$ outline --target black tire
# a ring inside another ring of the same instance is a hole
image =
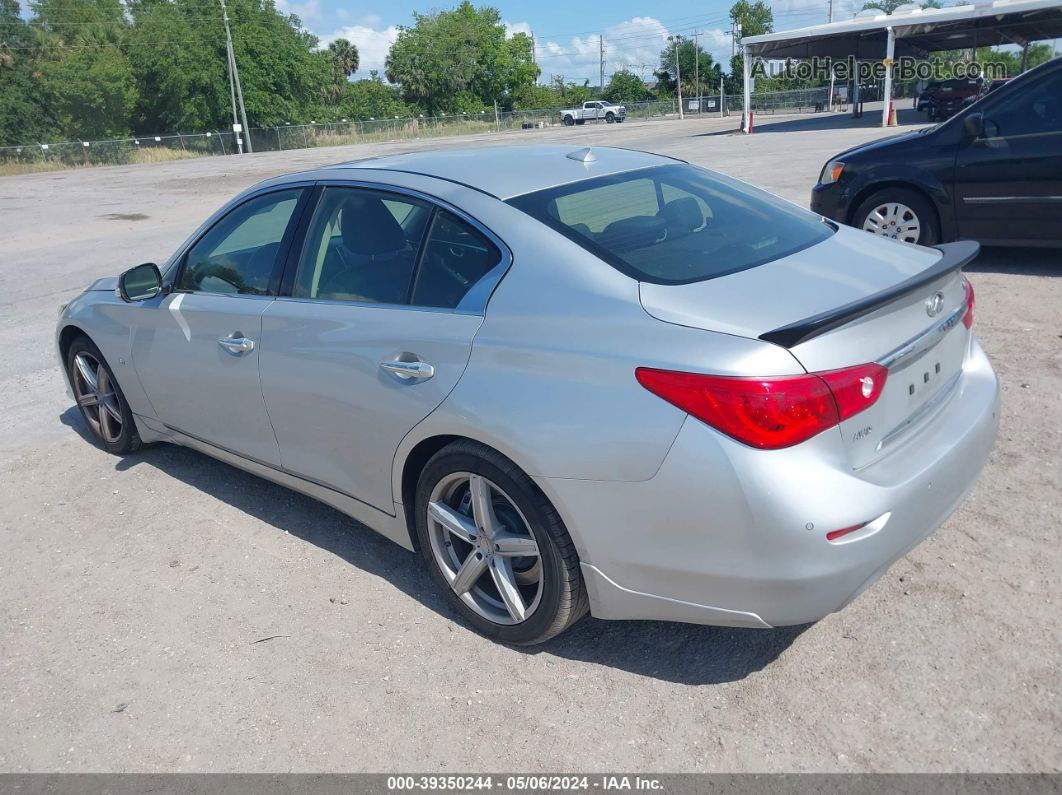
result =
[[[529,645],[541,643],[561,633],[587,613],[589,604],[574,544],[555,508],[527,475],[511,461],[496,451],[470,440],[461,440],[448,445],[431,458],[420,475],[415,496],[415,520],[420,552],[434,580],[452,606],[480,633],[495,640],[514,645]],[[444,576],[434,554],[428,528],[428,504],[435,486],[456,472],[480,475],[499,487],[523,515],[539,549],[542,568],[541,593],[537,608],[523,622],[507,625],[494,622],[476,612],[457,596]]]
[[[121,429],[113,439],[106,438],[100,428],[100,420],[92,415],[92,408],[84,405],[79,401],[79,409],[90,431],[98,444],[109,452],[116,455],[124,455],[135,451],[141,447],[142,443],[137,431],[133,415],[110,366],[106,361],[96,345],[87,336],[81,335],[73,340],[67,352],[66,362],[68,379],[77,397],[78,385],[75,381],[82,376],[78,374],[76,360],[79,354],[86,354],[98,363],[98,367],[104,369],[107,377],[113,388],[113,397],[121,416]]]
[[[867,218],[874,209],[882,204],[894,202],[905,205],[912,210],[918,219],[920,232],[917,244],[925,246],[936,245],[941,239],[940,227],[935,209],[925,195],[913,189],[898,187],[888,187],[875,192],[861,203],[853,216],[851,225],[861,230]]]
[[[575,123],[575,119],[571,116],[563,116],[563,124],[566,126],[573,126]]]
[[[615,123],[616,119],[615,115],[614,114],[610,112],[610,113],[606,114],[606,122],[609,124]]]

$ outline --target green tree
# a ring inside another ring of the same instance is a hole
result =
[[[752,3],[747,0],[737,0],[731,8],[729,13],[732,24],[735,29],[740,28],[742,37],[754,36],[773,32],[773,13],[770,6],[761,0],[756,0]],[[731,58],[729,79],[727,83],[727,93],[739,93],[743,91],[743,57],[740,50]]]
[[[561,103],[556,91],[551,87],[535,83],[520,85],[512,92],[511,101],[513,110],[524,110],[543,109],[559,107]]]
[[[565,82],[563,75],[554,75],[552,84],[552,88],[558,100],[558,104],[565,107],[572,107],[579,106],[593,97],[593,92],[589,86],[589,80],[585,80],[582,84],[571,82]]]
[[[629,70],[624,69],[613,73],[603,93],[604,99],[616,103],[627,103],[640,102],[649,98],[649,92],[639,76]]]
[[[39,39],[38,34],[20,17],[18,0],[0,0],[0,146],[53,141],[60,137],[59,122],[44,99],[37,66]]]
[[[533,61],[530,37],[519,33],[508,40],[498,10],[490,7],[475,8],[468,0],[464,0],[456,9],[426,14],[414,13],[415,25],[401,30],[387,57],[386,70],[389,81],[399,84],[404,101],[422,106],[431,114],[459,112],[492,107],[495,100],[504,107],[510,106],[513,92],[537,78],[538,70]]]
[[[684,94],[690,96],[697,93],[696,81],[699,76],[701,92],[711,92],[713,86],[717,87],[722,74],[721,67],[715,63],[712,55],[689,39],[684,38],[677,47],[677,64]],[[660,67],[655,73],[663,91],[672,96],[676,91],[676,46],[669,44],[660,52]]]
[[[343,38],[339,38],[330,43],[327,49],[321,55],[327,59],[333,79],[326,90],[327,97],[334,102],[339,100],[343,95],[347,83],[351,75],[357,70],[359,63],[359,54],[355,45]]]
[[[341,98],[337,107],[340,117],[352,120],[361,120],[391,118],[398,116],[403,118],[417,115],[417,111],[404,102],[397,87],[385,84],[381,79],[363,79],[346,84]]]

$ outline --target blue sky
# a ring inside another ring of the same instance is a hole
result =
[[[609,3],[582,3],[560,0],[508,0],[494,3],[510,30],[535,33],[537,58],[546,83],[551,74],[562,74],[566,80],[599,82],[599,36],[603,35],[606,55],[606,77],[624,66],[650,80],[659,55],[669,32],[691,36],[696,29],[703,47],[727,64],[731,53],[728,13],[732,0],[672,0],[660,4],[638,0],[614,0]],[[367,77],[371,69],[383,70],[383,61],[399,26],[412,24],[412,12],[451,8],[455,3],[362,0],[278,0],[278,8],[298,15],[306,27],[321,38],[323,45],[338,37],[345,37],[358,45],[362,64],[354,78]],[[774,0],[775,28],[780,30],[822,23],[827,20],[827,0]],[[854,0],[834,0],[835,19],[851,18],[855,8]]]

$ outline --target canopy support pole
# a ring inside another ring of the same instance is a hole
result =
[[[744,90],[743,105],[743,116],[742,129],[746,134],[751,133],[752,129],[751,124],[751,63],[750,54],[748,46],[743,46],[742,50],[743,54],[743,80]]]
[[[887,27],[887,43],[885,63],[886,67],[884,86],[884,104],[882,122],[882,127],[885,128],[889,126],[890,114],[892,103],[892,77],[893,71],[892,67],[894,58],[895,42],[895,33],[893,27]]]

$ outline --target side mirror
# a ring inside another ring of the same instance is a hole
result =
[[[122,273],[119,278],[118,291],[121,298],[127,302],[139,302],[155,297],[162,291],[162,279],[158,266],[154,263],[143,263]]]
[[[965,117],[962,124],[963,138],[967,141],[975,140],[983,136],[984,128],[984,122],[982,114],[978,113],[972,113]]]

